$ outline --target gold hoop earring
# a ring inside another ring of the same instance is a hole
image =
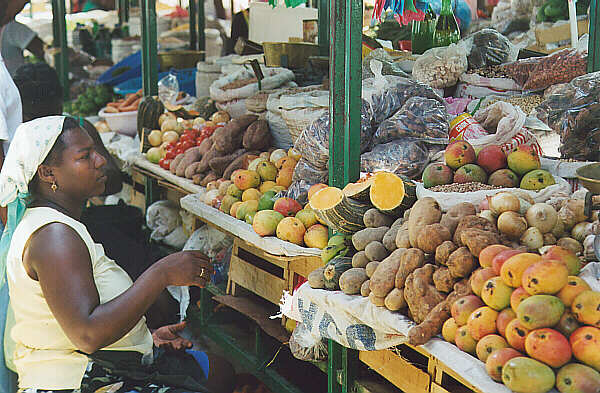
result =
[[[55,192],[57,191],[58,187],[56,183],[57,182],[53,182],[53,184],[51,186],[52,191]]]

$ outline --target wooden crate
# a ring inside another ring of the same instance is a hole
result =
[[[309,274],[314,270],[324,265],[322,261],[320,256],[308,256],[304,257],[297,257],[293,258],[290,262],[289,269],[290,278],[289,283],[289,290],[291,294],[297,284],[303,279],[307,279]]]
[[[431,376],[435,371],[434,364],[431,358],[426,351],[403,343],[394,350],[389,349],[377,351],[361,351],[358,359],[383,377],[389,382],[403,391],[413,393],[426,393],[430,392],[431,380]]]
[[[484,393],[468,382],[461,376],[446,365],[433,357],[434,368],[433,379],[431,383],[431,393]]]

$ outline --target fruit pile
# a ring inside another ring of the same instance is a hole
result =
[[[242,164],[242,168],[235,170],[228,180],[222,179],[212,181],[207,184],[207,191],[203,198],[203,202],[251,225],[256,233],[261,236],[276,236],[280,239],[302,246],[321,249],[326,247],[328,243],[328,228],[318,222],[316,214],[308,205],[303,208],[301,204],[292,198],[280,197],[279,193],[286,190],[291,183],[292,175],[299,158],[296,152],[292,148],[287,152],[281,148],[270,152],[264,152],[257,156],[251,156]],[[317,188],[313,188],[309,193],[310,196]]]
[[[505,188],[519,188],[538,191],[556,183],[550,172],[540,169],[540,157],[533,147],[526,145],[520,145],[513,151],[506,155],[500,146],[490,145],[482,148],[477,155],[475,150],[468,142],[460,140],[449,144],[444,153],[445,163],[433,163],[427,166],[422,175],[423,184],[425,188],[429,188],[456,183],[478,183]]]
[[[74,116],[89,116],[96,115],[100,109],[113,100],[113,93],[111,88],[106,85],[90,86],[74,100],[66,103],[65,104],[64,111]]]
[[[480,268],[473,273],[470,282],[473,294],[462,297],[451,305],[451,318],[444,323],[442,333],[444,339],[454,344],[460,349],[477,357],[483,362],[490,377],[503,383],[514,392],[543,393],[555,387],[561,392],[597,392],[600,388],[600,292],[594,292],[585,281],[578,277],[580,269],[580,259],[571,251],[555,245],[542,255],[515,250],[502,245],[490,245],[482,250],[479,255]]]

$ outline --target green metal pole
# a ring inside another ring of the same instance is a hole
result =
[[[318,0],[318,36],[319,52],[320,56],[329,56],[329,38],[330,30],[329,23],[330,19],[329,12],[329,0]]]
[[[600,12],[600,2],[597,0],[592,0],[590,6],[589,36],[588,51],[588,72],[593,72],[600,71],[600,28],[599,24],[600,22],[599,18]]]
[[[69,97],[69,81],[68,77],[69,73],[68,64],[68,51],[67,44],[66,21],[65,16],[66,12],[65,7],[65,0],[52,0],[53,24],[53,29],[54,47],[60,48],[59,52],[55,57],[55,64],[64,93],[63,94],[64,101],[68,101]]]
[[[196,50],[198,42],[196,22],[197,18],[196,13],[197,15],[197,5],[196,0],[190,0],[189,5],[189,21],[190,43],[190,50]]]
[[[141,0],[142,32],[142,55],[143,91],[145,96],[158,95],[158,69],[157,46],[157,32],[156,13],[155,0]]]
[[[127,0],[118,0],[118,10],[119,24],[122,26],[129,21],[129,1]]]
[[[206,46],[205,29],[205,0],[198,0],[198,17],[197,21],[198,31],[198,51],[205,51]],[[201,57],[204,61],[205,54]]]

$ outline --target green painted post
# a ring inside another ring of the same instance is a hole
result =
[[[127,0],[118,0],[118,10],[119,22],[121,26],[122,26],[129,21],[129,1]]]
[[[330,339],[328,341],[328,363],[327,367],[328,383],[328,393],[342,393],[341,387],[339,383],[337,378],[338,372],[341,368],[342,360],[342,346]]]
[[[198,51],[205,51],[206,46],[205,29],[205,0],[198,0],[198,17],[197,21],[198,31]],[[202,60],[204,60],[205,54],[202,56]]]
[[[141,0],[142,32],[142,68],[143,92],[145,96],[158,95],[158,69],[157,46],[157,32],[156,13],[155,0]]]
[[[58,73],[60,82],[63,87],[63,97],[66,102],[69,98],[69,81],[68,77],[69,73],[68,62],[68,57],[67,38],[65,13],[66,15],[65,4],[65,0],[52,0],[53,24],[53,46],[60,49],[59,53],[55,57],[55,66]]]
[[[600,14],[600,2],[597,0],[592,0],[590,6],[589,36],[588,51],[588,72],[593,72],[600,71],[600,28],[599,24],[600,22],[599,18]]]
[[[197,4],[196,0],[189,0],[189,20],[190,42],[190,50],[196,50],[198,42],[196,22],[197,18],[196,13],[197,15]]]
[[[330,30],[329,23],[330,19],[329,12],[329,0],[317,0],[318,2],[317,6],[318,10],[318,33],[319,55],[322,56],[329,56],[329,36]]]

